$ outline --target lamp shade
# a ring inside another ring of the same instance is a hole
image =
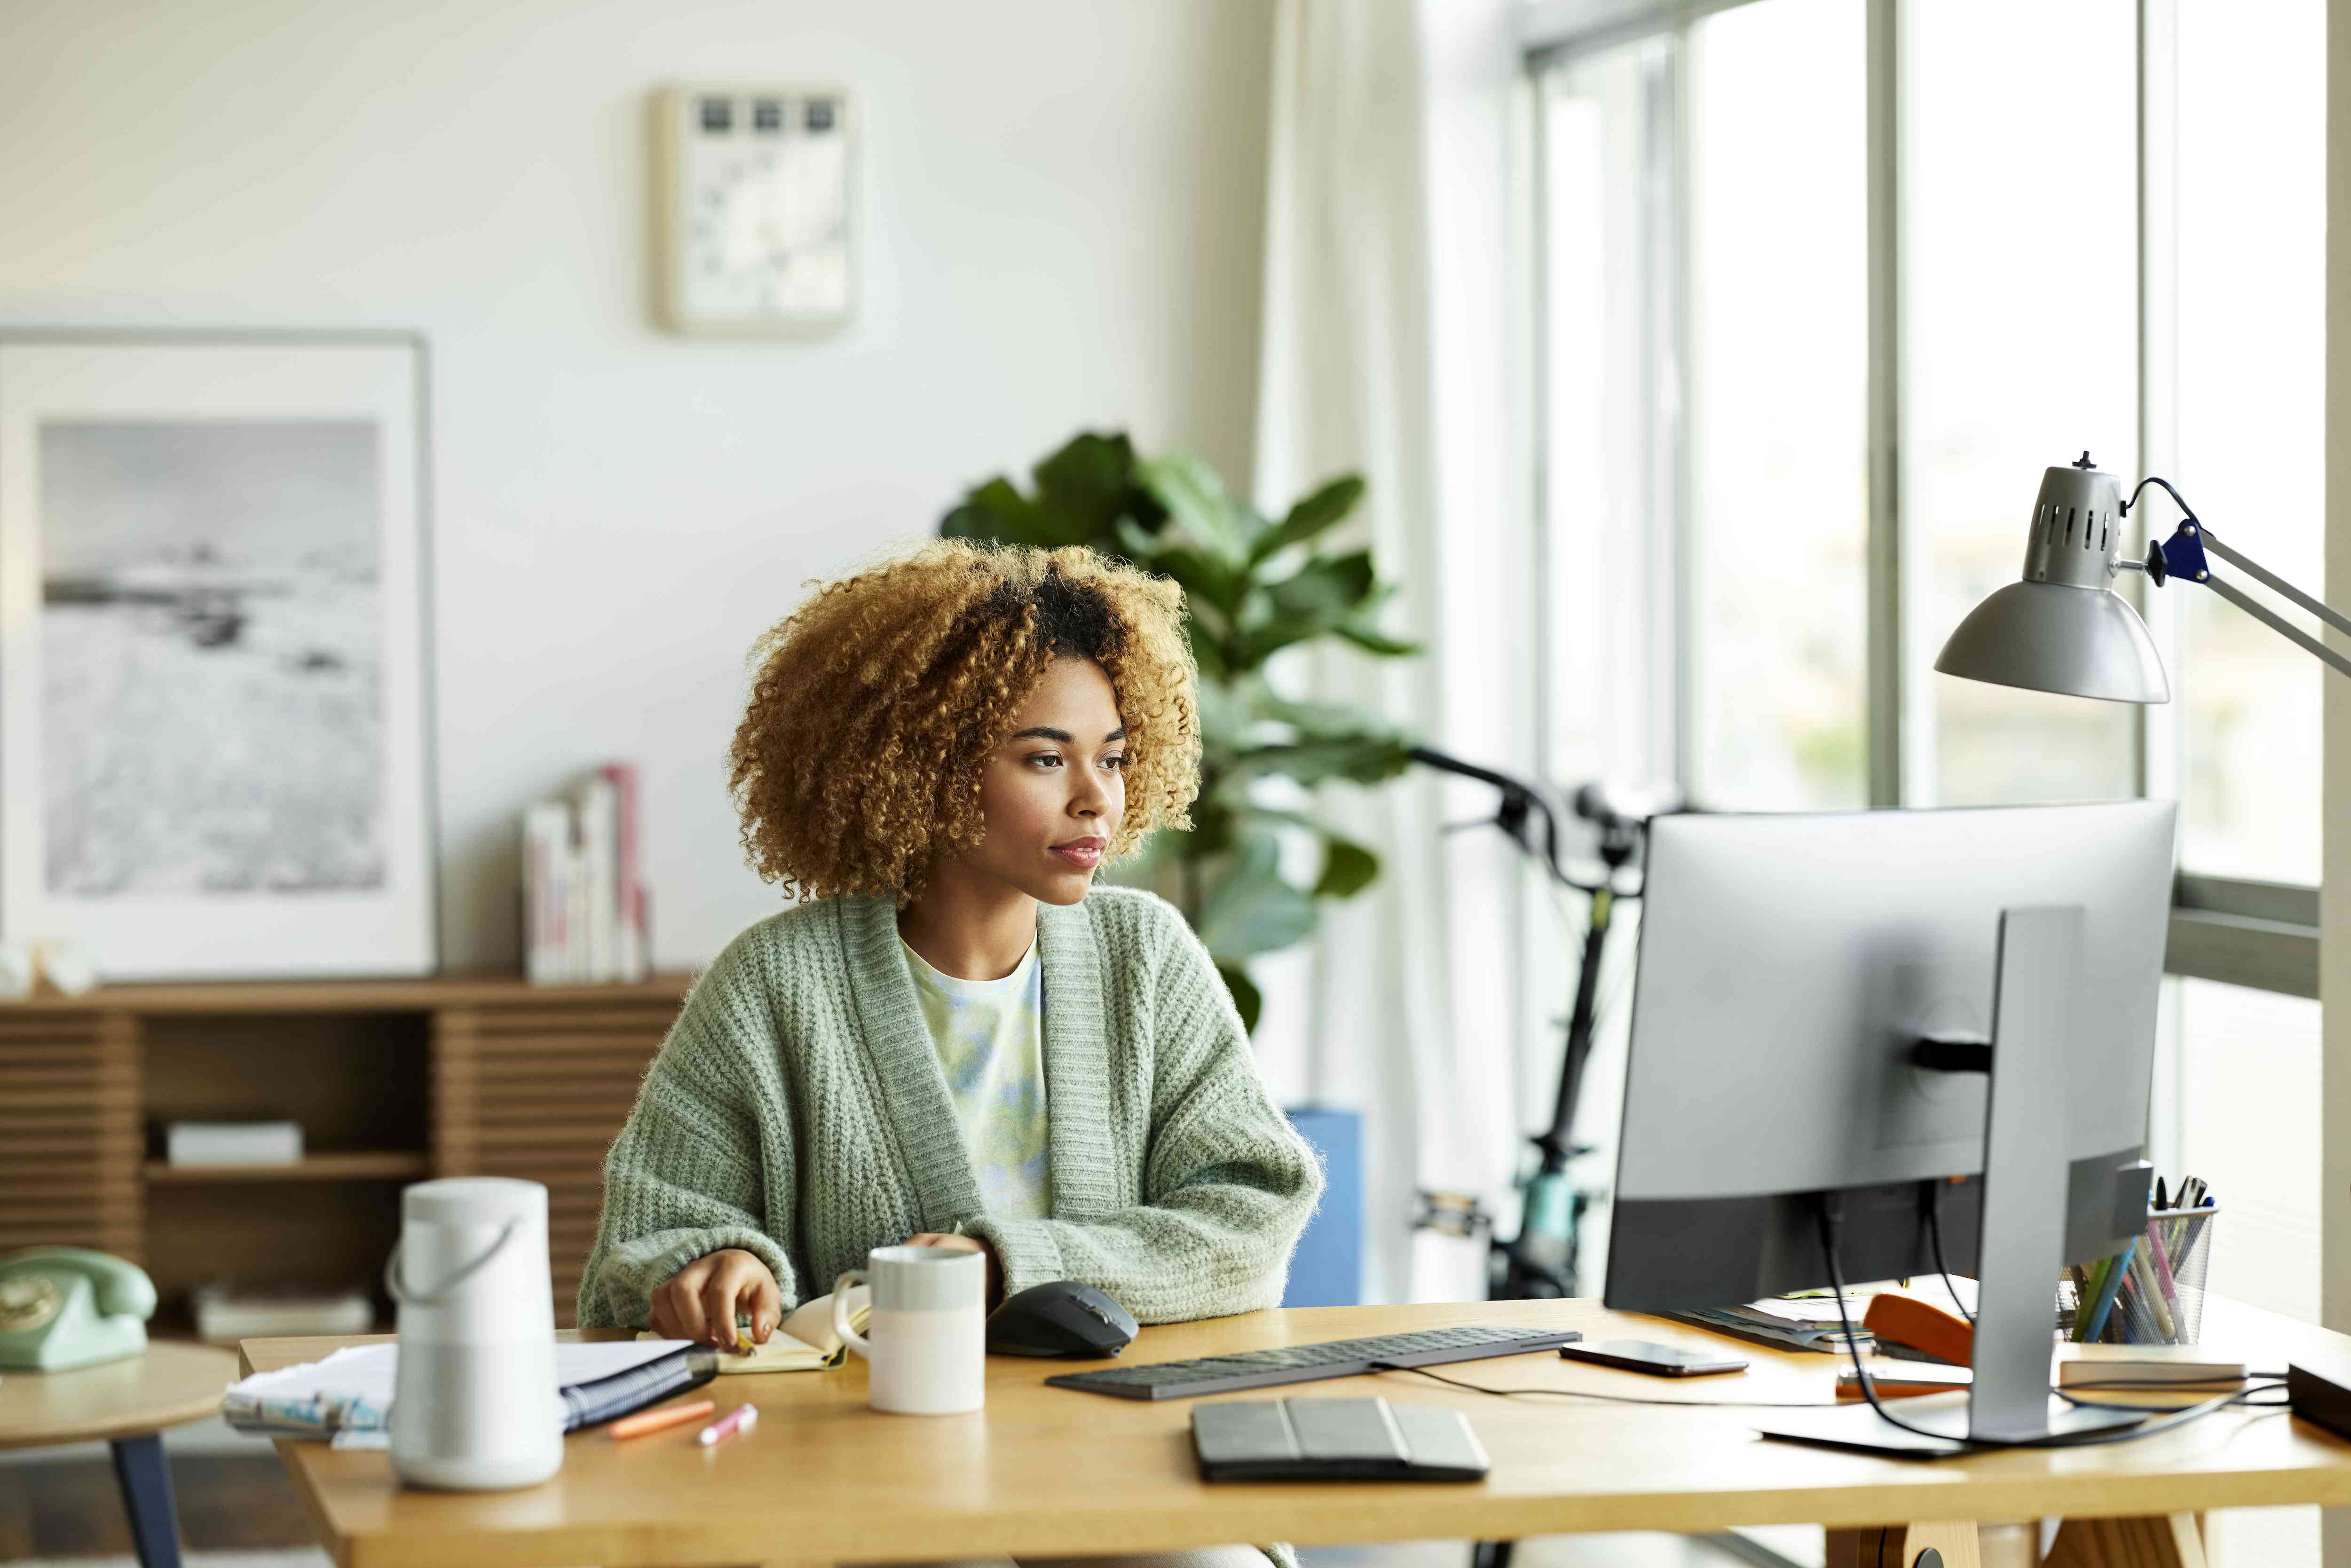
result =
[[[1969,613],[1949,637],[1934,666],[1940,673],[2005,685],[2115,701],[2160,704],[2169,700],[2168,682],[2150,635],[2135,609],[2109,588],[2123,521],[2119,491],[2114,477],[2089,465],[2086,456],[2079,465],[2046,469],[2032,525],[2022,580],[2001,587]]]

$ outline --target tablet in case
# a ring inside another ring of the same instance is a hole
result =
[[[1193,1409],[1193,1437],[1201,1474],[1207,1480],[1311,1479],[1476,1480],[1489,1473],[1489,1460],[1462,1414],[1443,1406],[1391,1404],[1380,1397],[1309,1398],[1204,1404]]]

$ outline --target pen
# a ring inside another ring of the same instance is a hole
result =
[[[2133,1279],[2137,1288],[2137,1299],[2143,1301],[2162,1340],[2168,1343],[2175,1338],[2174,1322],[2168,1309],[2158,1277],[2152,1254],[2160,1243],[2150,1231],[2147,1239],[2149,1246],[2134,1249],[2132,1256]]]
[[[697,1441],[702,1447],[715,1446],[729,1437],[749,1430],[757,1425],[758,1412],[755,1406],[747,1403],[740,1406],[725,1416],[710,1424],[700,1432]]]
[[[2155,1222],[2149,1225],[2147,1232],[2148,1260],[2155,1273],[2159,1297],[2165,1308],[2164,1318],[2177,1312],[2178,1301],[2176,1282],[2170,1268],[2168,1253],[2161,1234],[2162,1224]],[[2163,1325],[2167,1336],[2176,1337],[2176,1326]]]
[[[649,1410],[614,1422],[609,1429],[612,1439],[625,1439],[661,1430],[706,1416],[716,1407],[714,1400],[705,1399],[684,1405]]]

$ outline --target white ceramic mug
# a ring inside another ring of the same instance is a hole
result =
[[[871,1363],[869,1403],[877,1411],[907,1414],[948,1414],[978,1411],[984,1404],[986,1272],[983,1253],[931,1246],[893,1246],[871,1249],[866,1269],[844,1273],[832,1285],[834,1333]],[[849,1290],[861,1282],[871,1288],[870,1338],[856,1333],[848,1321]]]

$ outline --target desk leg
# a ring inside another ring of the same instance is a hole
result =
[[[2178,1513],[2166,1516],[2065,1521],[2060,1529],[2043,1568],[2209,1568],[2196,1514]]]
[[[173,1492],[161,1436],[151,1434],[141,1437],[114,1439],[110,1444],[112,1459],[141,1568],[183,1568]]]
[[[1971,1521],[1943,1521],[1828,1531],[1824,1568],[1982,1568],[1978,1544],[1977,1526]],[[1939,1556],[1920,1562],[1930,1550]]]

